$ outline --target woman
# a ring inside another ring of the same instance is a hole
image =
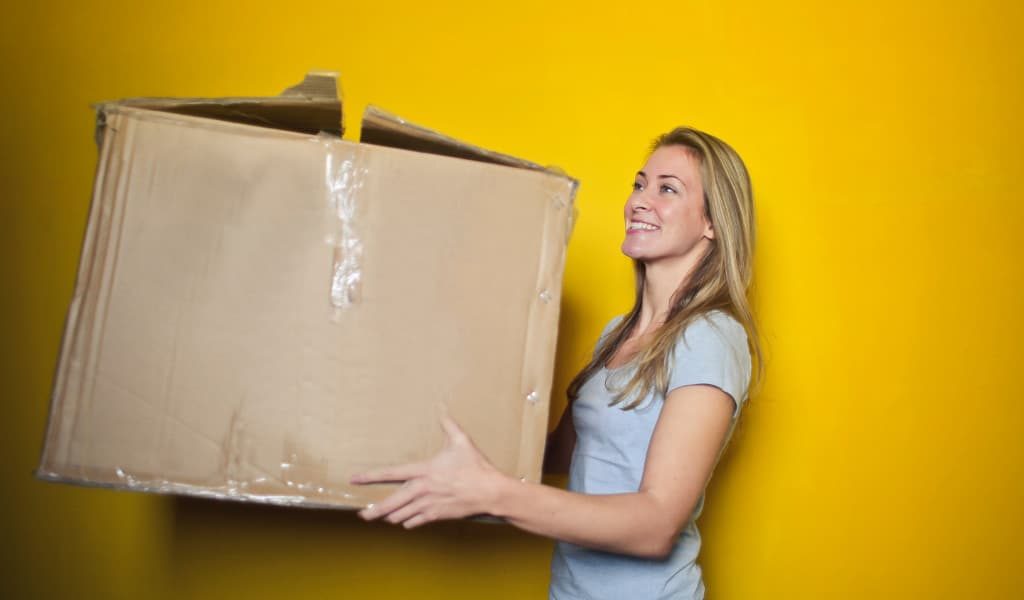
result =
[[[704,587],[696,560],[701,540],[694,522],[702,510],[704,489],[745,403],[751,372],[751,353],[760,361],[754,322],[746,295],[751,277],[754,219],[749,176],[739,156],[723,141],[694,129],[678,128],[657,139],[625,205],[625,238],[621,250],[634,261],[637,285],[635,305],[628,314],[607,324],[592,359],[569,386],[570,405],[550,439],[548,465],[558,468],[572,452],[568,490],[522,482],[497,471],[450,418],[442,418],[449,444],[430,461],[356,475],[354,483],[405,481],[404,486],[386,499],[359,512],[364,519],[384,519],[411,528],[430,521],[482,514],[495,515],[522,529],[558,540],[552,563],[551,598],[703,599]]]

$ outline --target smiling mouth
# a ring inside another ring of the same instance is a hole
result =
[[[661,228],[652,224],[639,221],[631,221],[627,224],[626,233],[630,233],[651,232],[660,230]]]

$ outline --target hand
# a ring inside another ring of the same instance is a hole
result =
[[[350,480],[354,485],[387,482],[403,482],[403,486],[378,504],[371,504],[358,513],[366,521],[382,518],[393,524],[401,523],[407,530],[434,520],[455,519],[477,514],[486,514],[503,482],[508,478],[492,465],[456,423],[445,414],[440,420],[446,435],[445,447],[428,461],[379,469],[355,475]]]

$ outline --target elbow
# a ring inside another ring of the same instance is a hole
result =
[[[655,544],[645,556],[645,558],[658,561],[667,559],[672,552],[675,546],[675,539],[673,539]]]
[[[664,529],[645,536],[629,553],[634,556],[640,558],[657,561],[664,560],[671,554],[675,547],[678,537],[678,532],[670,529]]]
[[[646,526],[638,529],[630,554],[637,557],[657,561],[664,560],[670,556],[674,550],[679,539],[680,535],[686,524],[684,515],[689,515],[690,511],[675,514],[668,510],[657,506],[648,514],[657,515],[647,521]]]
[[[651,520],[638,545],[636,556],[650,560],[659,561],[667,559],[673,552],[687,523],[685,515],[689,515],[692,511],[688,510],[681,513],[673,514],[664,514],[669,511],[662,512],[657,518]]]

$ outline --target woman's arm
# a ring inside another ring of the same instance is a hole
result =
[[[673,390],[667,398],[649,445],[642,482],[637,492],[611,495],[587,495],[519,481],[496,470],[451,419],[444,416],[442,424],[448,435],[448,443],[438,455],[426,462],[378,470],[355,476],[352,483],[405,481],[403,486],[386,499],[359,512],[365,520],[381,518],[411,528],[433,520],[459,518],[476,514],[496,515],[526,531],[596,549],[645,557],[663,557],[668,553],[693,510],[709,478],[727,433],[734,407],[731,397],[716,387],[692,384]]]
[[[572,402],[570,401],[564,410],[557,426],[548,436],[544,458],[543,473],[563,475],[568,473],[576,440],[576,436],[572,414]]]

